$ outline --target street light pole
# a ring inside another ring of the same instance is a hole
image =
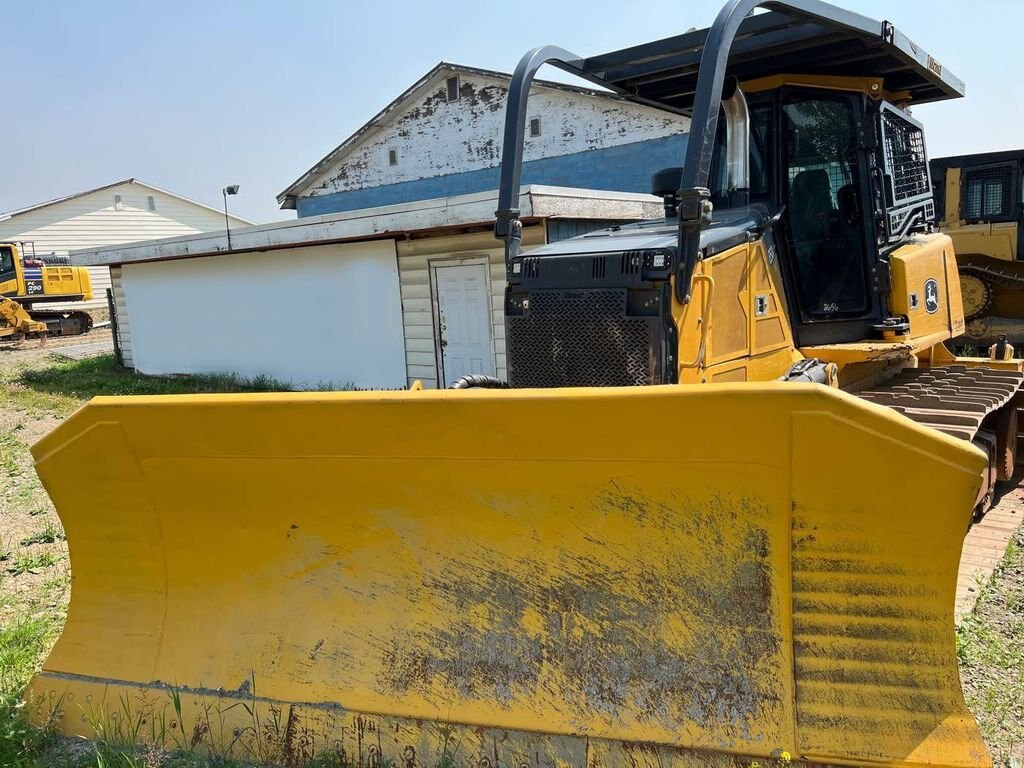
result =
[[[225,221],[228,245],[228,251],[232,250],[230,226],[228,212],[227,195],[236,195],[239,189],[239,185],[229,185],[222,189],[222,193],[224,202],[224,209]]]

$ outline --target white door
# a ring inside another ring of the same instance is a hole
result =
[[[492,343],[488,277],[488,267],[485,263],[464,265],[435,265],[435,279],[439,320],[438,336],[443,368],[441,379],[445,388],[465,374],[495,374],[495,363]]]

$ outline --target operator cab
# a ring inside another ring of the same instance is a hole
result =
[[[749,204],[780,220],[775,235],[786,273],[790,305],[800,311],[793,319],[800,342],[807,344],[869,338],[871,327],[883,320],[884,306],[878,291],[876,258],[878,237],[875,231],[875,220],[869,213],[874,206],[869,184],[875,158],[874,143],[865,141],[864,126],[877,118],[877,108],[861,95],[802,88],[785,88],[749,95]],[[727,124],[723,114],[719,123],[709,177],[710,200],[715,209],[712,219],[734,219],[736,190],[729,188]],[[652,192],[667,199],[667,222],[676,216],[674,198],[679,187],[682,167],[654,174]]]
[[[889,286],[887,254],[912,232],[926,229],[933,215],[922,128],[904,112],[863,93],[786,86],[749,94],[749,204],[763,206],[780,221],[771,234],[779,253],[794,334],[800,346],[877,338],[888,316],[885,294]],[[729,205],[727,141],[721,119],[709,176],[713,216],[725,214]],[[912,190],[912,211],[901,213],[902,228],[893,230],[887,212],[905,203],[894,197]]]

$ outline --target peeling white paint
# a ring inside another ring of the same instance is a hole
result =
[[[368,135],[339,160],[309,182],[300,194],[313,196],[355,190],[494,167],[500,163],[507,81],[471,73],[461,73],[460,100],[447,102],[444,80],[450,72],[444,72],[424,89],[424,95]],[[612,99],[535,85],[531,92],[528,118],[541,117],[541,136],[525,138],[525,161],[577,153],[663,137],[688,131],[689,120],[656,109]],[[397,151],[398,165],[389,164],[389,150]]]

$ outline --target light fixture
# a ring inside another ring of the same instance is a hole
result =
[[[235,184],[233,185],[229,185],[223,188],[222,192],[224,203],[224,211],[228,245],[228,251],[232,250],[230,223],[228,213],[227,195],[236,195],[239,189],[239,185]]]

